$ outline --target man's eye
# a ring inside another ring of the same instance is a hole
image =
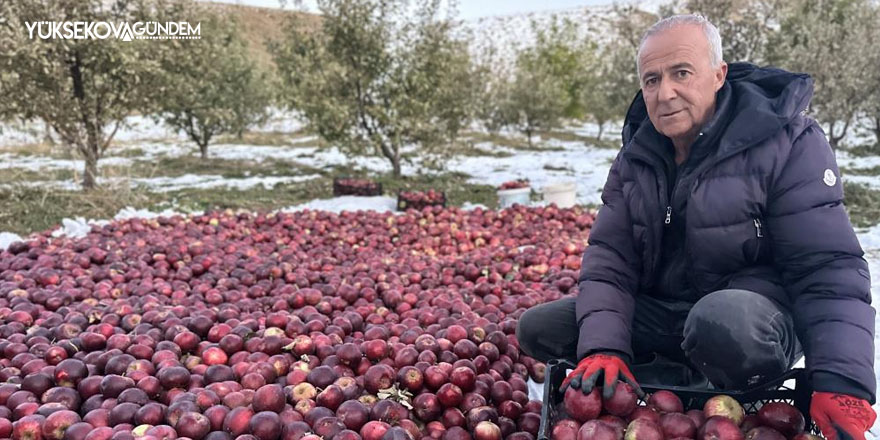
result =
[[[689,72],[685,70],[680,70],[676,72],[676,76],[680,79],[684,79],[685,78],[689,75]]]
[[[649,86],[652,85],[656,84],[657,79],[652,77],[645,80],[645,85]]]

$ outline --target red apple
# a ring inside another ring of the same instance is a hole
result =
[[[764,426],[758,426],[746,432],[745,437],[746,440],[786,440],[786,437],[776,430],[772,428]]]
[[[620,381],[616,384],[614,393],[611,397],[603,402],[604,409],[610,414],[621,417],[626,417],[635,409],[638,404],[638,397],[635,393],[630,385]]]
[[[681,413],[665,413],[660,415],[660,425],[664,435],[668,438],[674,438],[678,437],[693,438],[697,431],[697,427],[691,418]]]
[[[661,390],[648,396],[647,403],[648,405],[653,407],[662,413],[679,412],[679,413],[684,412],[683,404],[680,398],[671,391]]]
[[[474,430],[474,440],[502,440],[502,433],[500,428],[496,424],[489,421],[482,421],[477,424]]]
[[[581,426],[577,434],[577,440],[619,440],[619,432],[613,427],[601,421],[593,419],[587,422]]]
[[[551,433],[551,438],[555,440],[577,440],[579,431],[581,426],[577,421],[570,419],[562,419],[553,426]]]
[[[598,388],[594,388],[591,393],[585,394],[579,389],[573,387],[569,387],[564,394],[564,407],[569,416],[582,423],[597,418],[600,413],[602,408],[601,395]]]
[[[792,437],[797,434],[804,431],[805,425],[805,420],[803,415],[796,407],[784,402],[770,402],[763,405],[759,410],[757,414],[761,425],[769,427],[774,429],[787,437]]]
[[[744,436],[736,423],[728,417],[724,416],[716,415],[707,418],[705,424],[699,428],[697,439],[701,440],[744,440]]]

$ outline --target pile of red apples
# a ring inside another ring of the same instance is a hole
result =
[[[305,211],[267,214],[213,212],[198,216],[124,220],[93,228],[85,238],[52,238],[48,231],[0,252],[0,438],[35,440],[234,440],[467,440],[535,440],[539,430],[541,403],[528,398],[527,380],[543,382],[545,365],[521,353],[515,335],[518,317],[529,307],[576,293],[577,274],[594,216],[582,209],[516,207],[500,211],[429,208],[399,213]]]

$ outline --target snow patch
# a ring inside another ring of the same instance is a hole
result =
[[[561,149],[554,151],[516,151],[515,155],[507,157],[489,157],[473,156],[452,158],[447,164],[448,170],[465,173],[474,177],[468,179],[469,183],[497,186],[507,181],[524,178],[529,180],[534,191],[539,192],[548,185],[573,181],[576,185],[576,202],[583,204],[601,204],[601,191],[607,178],[611,163],[618,153],[617,149],[604,149],[586,145],[581,142],[567,142],[550,139],[547,144]]]
[[[10,244],[14,242],[23,241],[22,237],[16,234],[9,232],[0,232],[0,252],[8,248]]]
[[[360,211],[395,212],[397,208],[397,202],[396,198],[384,196],[367,197],[357,196],[343,196],[327,199],[317,199],[298,205],[282,208],[280,212],[290,212],[299,211],[307,209],[312,210],[319,210],[339,213],[343,211]]]
[[[116,186],[126,184],[133,188],[144,187],[154,192],[163,193],[187,189],[199,189],[218,188],[222,187],[240,190],[244,190],[261,185],[266,188],[271,188],[278,184],[295,183],[320,178],[320,175],[314,174],[299,176],[256,176],[241,178],[231,178],[220,175],[206,175],[186,174],[181,176],[171,177],[137,178],[98,178],[98,184],[105,186]],[[32,181],[19,183],[18,185],[67,190],[77,190],[81,187],[77,182],[67,181]],[[10,185],[0,185],[0,189],[12,187]]]

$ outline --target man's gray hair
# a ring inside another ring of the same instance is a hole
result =
[[[652,25],[645,33],[640,42],[636,59],[639,78],[641,75],[639,61],[641,56],[643,47],[647,39],[654,35],[673,28],[684,25],[695,25],[700,26],[704,33],[709,44],[709,51],[710,63],[713,68],[717,68],[722,61],[722,43],[718,28],[702,15],[694,14],[684,14],[682,15],[676,15],[665,18]]]

